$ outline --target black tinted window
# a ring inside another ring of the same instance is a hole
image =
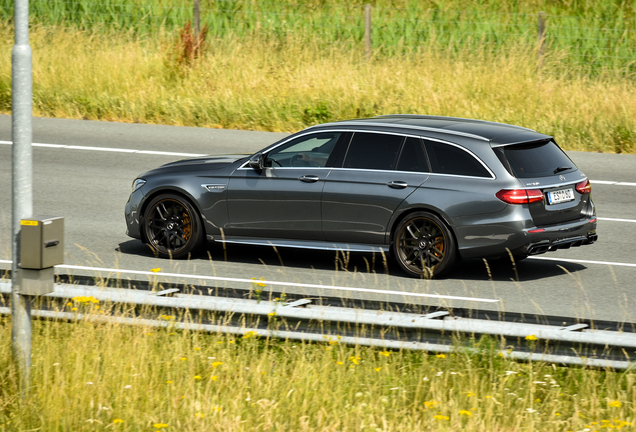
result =
[[[503,153],[504,160],[502,161],[508,170],[514,175],[519,178],[545,177],[550,176],[576,168],[574,164],[560,148],[552,141],[540,143],[508,146],[498,149],[498,156]]]
[[[405,142],[400,155],[396,169],[399,171],[429,172],[428,162],[424,151],[423,144],[419,138],[414,138],[408,137]]]
[[[478,177],[491,177],[491,175],[475,157],[466,151],[454,146],[432,141],[426,141],[426,149],[430,160],[431,168],[433,173],[460,175]]]
[[[355,133],[353,137],[346,155],[344,163],[344,168],[361,168],[370,169],[391,170],[395,169],[396,160],[402,144],[404,137],[395,135],[370,133]]]

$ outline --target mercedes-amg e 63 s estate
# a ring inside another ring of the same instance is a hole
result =
[[[554,138],[523,127],[469,119],[413,115],[389,115],[313,126],[285,138],[252,155],[208,156],[174,162],[144,173],[134,180],[133,189],[125,208],[127,234],[148,243],[160,257],[184,258],[205,241],[210,241],[340,250],[390,252],[405,272],[416,277],[435,277],[447,272],[462,258],[511,256],[517,259],[558,249],[590,244],[596,241],[596,214],[589,180],[555,142]]]

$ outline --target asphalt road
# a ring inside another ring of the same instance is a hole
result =
[[[569,152],[571,157],[593,182],[593,197],[598,209],[598,242],[594,245],[549,253],[514,264],[504,259],[487,263],[479,260],[466,261],[450,276],[441,280],[425,281],[406,278],[395,263],[384,264],[383,256],[367,254],[337,255],[331,252],[230,245],[212,244],[189,261],[171,261],[154,258],[147,246],[126,236],[123,211],[133,179],[140,173],[164,163],[183,158],[178,154],[252,153],[285,135],[273,133],[57,119],[35,118],[33,142],[49,146],[34,146],[34,214],[64,216],[66,228],[66,263],[56,272],[147,281],[181,281],[192,284],[250,290],[252,278],[265,278],[266,290],[284,291],[291,296],[322,296],[389,301],[393,303],[439,305],[513,313],[535,314],[636,323],[636,160],[636,156]],[[0,266],[8,269],[10,260],[11,184],[11,120],[9,116],[0,116],[0,217]],[[155,274],[150,269],[162,269]]]

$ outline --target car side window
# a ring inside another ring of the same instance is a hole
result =
[[[265,163],[265,167],[325,167],[328,159],[342,133],[340,132],[323,132],[299,137],[272,150],[266,156]]]
[[[491,175],[485,167],[472,155],[468,152],[458,147],[433,141],[425,141],[426,149],[433,173],[457,175],[477,177],[491,177]]]
[[[395,170],[397,157],[405,138],[404,136],[386,134],[362,132],[358,132],[354,134],[349,146],[343,165],[344,168],[356,168],[386,170]]]
[[[421,139],[412,137],[408,137],[404,143],[402,150],[400,154],[396,170],[400,171],[419,172],[430,172],[429,164],[427,159]]]

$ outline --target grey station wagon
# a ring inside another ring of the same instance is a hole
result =
[[[330,123],[311,127],[278,141],[253,155],[228,155],[203,157],[170,163],[138,176],[125,209],[128,235],[148,243],[160,257],[185,258],[205,240],[221,242],[369,252],[390,252],[405,272],[414,277],[435,277],[449,271],[461,258],[509,256],[519,259],[549,251],[590,244],[597,240],[595,208],[591,198],[591,183],[554,141],[553,137],[522,127],[469,119],[412,115],[391,115]]]

